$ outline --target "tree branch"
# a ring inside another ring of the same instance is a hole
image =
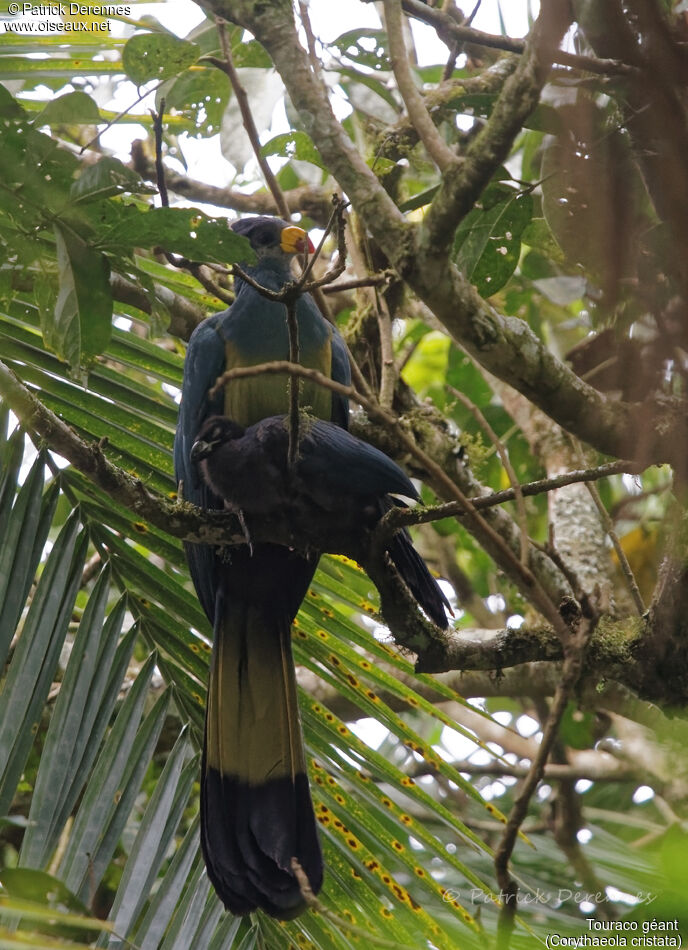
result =
[[[402,7],[407,14],[435,28],[440,38],[449,46],[452,40],[523,55],[526,49],[525,40],[499,35],[489,34],[458,22],[452,15],[437,7],[433,7],[421,0],[402,0]],[[602,75],[622,75],[636,72],[631,66],[618,59],[606,59],[579,55],[557,50],[552,55],[553,62],[586,72]]]
[[[517,629],[493,630],[470,629],[452,632],[440,642],[432,643],[418,656],[415,668],[417,673],[436,673],[451,670],[500,670],[535,661],[550,660],[562,660],[562,645],[550,629],[521,627]]]
[[[161,284],[154,283],[154,296],[170,314],[170,323],[166,332],[187,342],[195,327],[208,315],[185,296],[178,294]],[[151,315],[154,309],[149,294],[141,288],[121,275],[113,272],[110,277],[110,285],[114,299]]]
[[[509,870],[509,862],[522,824],[527,814],[530,801],[543,776],[548,758],[556,740],[560,723],[570,697],[581,676],[585,651],[594,627],[590,619],[580,616],[572,620],[572,635],[566,646],[561,679],[554,696],[538,750],[510,814],[494,859],[495,871],[500,890],[505,897],[499,917],[497,947],[501,950],[507,950],[515,921],[518,887]]]
[[[506,447],[493,429],[480,409],[464,394],[452,386],[447,386],[450,393],[462,403],[474,416],[494,445],[511,484],[517,509],[519,526],[521,531],[521,562],[525,564],[528,558],[528,545],[527,516],[523,491],[509,457]]]
[[[532,496],[549,492],[570,484],[594,481],[617,474],[639,474],[642,470],[634,463],[626,460],[604,464],[590,469],[573,471],[523,484],[520,489],[523,496]],[[419,507],[412,509],[394,509],[385,515],[385,522],[392,528],[430,523],[448,517],[460,517],[463,513],[463,508],[454,501],[445,504],[429,507]],[[470,498],[476,510],[484,510],[516,499],[516,489],[510,488]]]
[[[267,186],[283,219],[290,220],[290,211],[281,189],[261,149],[259,133],[254,121],[247,95],[234,65],[225,22],[222,18],[217,17],[217,28],[223,57],[222,61],[213,57],[208,60],[226,74],[230,82],[240,110],[244,127]]]
[[[685,462],[683,448],[688,440],[688,420],[681,400],[659,399],[643,404],[626,404],[608,398],[581,380],[570,368],[556,358],[522,320],[497,314],[444,256],[435,253],[425,234],[422,251],[418,256],[417,231],[399,212],[332,113],[327,90],[311,72],[307,54],[299,44],[290,4],[264,6],[246,0],[210,0],[219,13],[250,30],[267,49],[286,86],[292,100],[326,164],[401,277],[433,311],[452,336],[488,370],[516,388],[562,426],[601,451],[622,458],[637,454],[637,432],[648,432],[648,444],[642,446],[642,462]],[[550,45],[552,31],[539,28],[529,54],[516,82],[507,81],[491,121],[493,125],[483,141],[494,146],[493,159],[498,161],[505,145],[515,135],[511,111],[525,112],[519,95],[533,108],[543,77],[543,64],[553,52]],[[544,8],[545,22],[557,24],[561,0]],[[479,173],[469,175],[470,192],[475,192],[475,182],[486,174],[485,164],[476,157]]]
[[[548,694],[558,677],[548,680],[546,669],[557,670],[561,646],[553,631],[492,631],[474,636],[470,631],[445,635],[421,615],[417,605],[387,558],[376,557],[372,538],[358,530],[341,533],[335,520],[311,518],[311,524],[295,526],[277,515],[271,520],[252,521],[250,531],[255,540],[271,541],[298,548],[342,553],[359,562],[380,591],[384,618],[397,642],[422,656],[418,669],[448,670],[456,667],[480,670],[503,669],[511,664],[520,665],[505,675],[514,681],[515,693],[528,694],[528,684],[515,685],[528,658],[541,661],[541,673],[526,672],[527,683]],[[141,533],[134,525],[147,522],[167,534],[185,541],[221,545],[245,543],[244,533],[234,513],[218,511],[204,511],[184,502],[173,503],[166,497],[148,490],[141,481],[109,462],[103,453],[103,443],[88,443],[44,406],[7,366],[0,361],[0,397],[18,417],[23,427],[43,439],[50,449],[66,459],[100,489],[132,512],[132,537]],[[586,674],[590,679],[592,705],[602,704],[613,680],[628,685],[642,697],[661,699],[662,684],[648,674],[648,657],[637,646],[645,640],[634,631],[608,636],[606,627],[593,638]],[[469,674],[454,683],[460,692],[462,680],[473,695],[503,694],[502,679],[498,688],[481,674],[478,682]],[[688,682],[683,678],[666,684],[674,703],[686,702]],[[671,657],[672,670],[686,661],[677,646]],[[623,715],[637,716],[626,708],[633,697],[624,697],[620,708]],[[599,690],[600,676],[610,684]]]
[[[88,443],[38,400],[4,363],[0,362],[0,395],[15,414],[26,430],[39,436],[50,448],[69,462],[112,498],[132,512],[132,522],[143,519],[163,531],[183,540],[210,543],[237,543],[242,540],[243,534],[234,515],[221,512],[207,513],[188,504],[170,502],[166,497],[148,490],[140,479],[133,476],[109,462],[103,451],[106,441]]]
[[[384,0],[384,17],[389,46],[391,63],[399,91],[406,107],[409,117],[428,153],[439,169],[443,171],[459,161],[457,156],[441,137],[427,110],[422,96],[416,86],[410,67],[403,37],[401,6],[401,0]]]

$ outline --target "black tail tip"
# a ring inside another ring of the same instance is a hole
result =
[[[209,879],[226,909],[236,915],[244,915],[258,909],[277,919],[290,920],[302,913],[321,888],[324,874],[322,854],[306,775],[297,774],[294,779],[277,779],[252,787],[237,777],[221,775],[217,770],[209,767],[204,770],[201,793],[201,844]]]

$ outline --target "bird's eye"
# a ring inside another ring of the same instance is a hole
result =
[[[256,235],[254,242],[257,246],[267,246],[273,243],[273,238],[271,234],[267,233],[260,233]]]

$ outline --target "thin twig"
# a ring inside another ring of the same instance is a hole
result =
[[[392,950],[413,950],[411,948],[393,941],[382,938],[360,927],[353,925],[349,920],[336,914],[322,903],[316,896],[313,891],[308,878],[300,863],[296,857],[291,857],[291,869],[299,885],[302,897],[309,908],[318,913],[338,927],[355,936],[364,938],[366,945],[378,946]]]
[[[313,266],[320,255],[330,231],[336,222],[340,233],[344,232],[343,215],[348,203],[334,194],[332,213],[316,250],[310,257],[289,297],[287,304],[287,324],[289,340],[289,360],[293,363],[300,363],[300,353],[297,314],[296,310],[298,298],[306,284],[313,288],[321,286],[320,281],[308,282]],[[290,467],[295,465],[298,454],[299,440],[301,378],[291,373],[289,381],[289,400],[290,398],[288,461]],[[345,267],[346,255],[346,247],[342,249],[340,241],[341,269],[336,267],[327,272],[322,279],[323,284],[336,279]]]
[[[641,618],[646,612],[647,608],[644,602],[635,577],[615,529],[614,524],[602,501],[596,486],[587,482],[586,486],[597,509],[603,526],[611,541],[618,559],[620,567],[638,614]],[[579,461],[584,461],[583,450],[579,441],[571,436],[568,436]]]
[[[393,346],[393,328],[391,316],[386,301],[382,295],[376,291],[377,301],[377,313],[380,341],[380,376],[379,399],[380,405],[386,409],[391,409],[393,401],[396,379],[396,369]]]
[[[621,460],[583,471],[578,470],[520,485],[523,496],[532,496],[549,492],[570,484],[594,481],[617,474],[628,473],[638,473],[639,469],[636,463],[626,460]],[[385,516],[392,528],[404,527],[429,523],[449,517],[456,517],[464,514],[463,508],[455,502],[449,502],[442,505],[424,508],[410,509],[395,508]],[[473,506],[478,510],[482,510],[500,505],[515,499],[515,491],[511,488],[471,498]],[[544,551],[551,553],[547,547],[530,541]]]
[[[392,278],[396,276],[395,272],[390,270],[386,270],[363,278],[355,278],[335,283],[323,288],[323,292],[327,294],[332,294],[367,287],[376,287],[383,286],[389,283]]]
[[[632,569],[616,531],[613,522],[602,501],[596,486],[588,482],[586,486],[598,511],[605,530],[610,538],[618,559],[620,567],[625,579],[630,593],[639,616],[643,616],[647,609]]]
[[[335,195],[333,202],[335,206],[323,236],[314,254],[310,257],[306,268],[301,276],[296,280],[288,282],[280,290],[276,291],[266,287],[256,280],[237,264],[232,266],[232,273],[237,276],[266,298],[274,302],[288,303],[293,299],[333,281],[341,274],[345,266],[346,252],[346,246],[342,244],[343,227],[339,227],[338,235],[340,262],[319,279],[311,281],[306,280],[314,264],[320,254],[326,238],[336,220],[341,222],[341,217],[349,203]]]
[[[447,390],[464,405],[471,412],[490,438],[496,448],[513,489],[516,503],[517,515],[521,537],[521,562],[527,565],[529,544],[527,526],[527,516],[523,494],[517,475],[511,463],[506,447],[489,423],[479,407],[467,396],[449,384]]]
[[[155,142],[155,160],[156,178],[162,207],[169,207],[169,198],[166,186],[164,168],[162,158],[162,147],[163,129],[162,118],[164,114],[166,101],[164,97],[160,100],[159,111],[152,111],[153,123]]]
[[[274,215],[279,213],[273,197],[267,189],[245,193],[229,187],[220,187],[186,177],[167,168],[166,175],[168,188],[181,196],[196,202],[201,202],[231,209],[239,213]],[[284,190],[285,200],[290,208],[298,208],[323,227],[330,213],[330,191],[323,186],[299,185],[294,188]],[[131,162],[134,169],[144,178],[149,179],[155,177],[151,161],[145,153],[141,141],[135,141],[131,147]]]
[[[439,169],[443,171],[449,166],[457,163],[458,159],[453,150],[446,144],[434,124],[428,112],[422,97],[416,86],[409,63],[403,35],[401,0],[384,0],[384,14],[389,46],[391,63],[399,91],[402,97],[410,119],[428,153]]]
[[[589,893],[603,892],[603,886],[584,852],[578,839],[578,833],[584,826],[581,802],[581,797],[575,789],[577,779],[574,774],[560,781],[553,805],[551,822],[555,841],[567,859],[575,874],[575,879],[580,880]],[[546,770],[570,768],[567,751],[560,736],[554,744],[551,756],[551,763]],[[601,902],[596,912],[599,919],[606,920],[616,919],[617,914]],[[545,698],[535,701],[536,708],[541,706],[547,711]],[[629,770],[628,778],[633,779],[633,772]],[[634,779],[638,780],[637,770]],[[621,763],[616,764],[622,768]]]
[[[305,285],[305,290],[312,292],[315,301],[325,318],[330,322],[334,322],[327,300],[323,292],[323,286],[330,283],[342,274],[346,268],[346,244],[345,235],[344,212],[350,203],[336,194],[332,198],[334,209],[333,216],[337,224],[338,240],[338,263],[321,278]],[[325,231],[331,227],[332,215]]]
[[[82,155],[85,151],[93,146],[104,133],[126,115],[130,112],[130,110],[149,95],[154,95],[163,84],[162,80],[152,89],[147,88],[125,109],[108,121],[103,127],[99,129],[95,136],[91,139],[80,149],[79,154]]]
[[[159,248],[166,260],[174,267],[185,270],[192,274],[207,291],[226,303],[231,304],[235,298],[209,278],[204,272],[204,265],[199,262],[192,261],[182,256],[172,254],[164,248]],[[165,171],[162,159],[164,99],[161,99],[159,112],[151,110],[153,122],[155,145],[155,164],[157,184],[162,207],[169,207],[169,199],[165,179]]]
[[[308,3],[303,0],[299,0],[299,15],[304,31],[306,38],[311,68],[316,76],[320,78],[321,66],[316,47],[316,39],[312,27],[308,10]]]
[[[460,47],[459,42],[455,40],[450,47],[449,55],[441,76],[441,81],[445,82],[451,78],[455,69]]]
[[[495,855],[494,864],[498,884],[503,897],[503,902],[499,917],[497,945],[499,950],[507,950],[514,925],[517,906],[518,886],[509,871],[509,861],[521,827],[526,816],[531,799],[544,774],[546,763],[558,734],[559,725],[572,692],[581,675],[585,650],[595,625],[579,615],[571,624],[572,633],[569,640],[565,645],[565,657],[562,665],[561,678],[555,693],[536,756],[531,764],[528,775],[514,804]]]
[[[226,21],[216,16],[219,41],[223,56],[222,60],[213,57],[209,58],[210,62],[225,73],[228,77],[238,104],[245,130],[266,183],[272,195],[280,215],[286,220],[290,220],[290,211],[283,193],[261,149],[259,134],[250,107],[247,94],[243,86],[233,61],[229,40]]]
[[[334,281],[344,270],[346,266],[346,254],[345,223],[344,214],[350,203],[338,195],[333,193],[332,200],[333,208],[331,214],[315,252],[310,257],[297,283],[299,290],[303,292],[321,287]],[[335,226],[337,231],[338,253],[338,263],[327,271],[322,277],[308,283],[308,281],[314,265],[321,253],[327,238]]]

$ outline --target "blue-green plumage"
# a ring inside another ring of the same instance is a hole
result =
[[[237,914],[260,908],[277,917],[293,917],[303,909],[304,901],[290,862],[296,857],[317,893],[322,880],[322,861],[307,781],[290,642],[290,625],[308,589],[317,561],[275,545],[233,548],[228,556],[207,545],[187,544],[186,553],[198,596],[214,628],[214,648],[209,685],[201,792],[201,840],[209,876],[224,905]],[[232,307],[203,321],[192,334],[187,350],[178,427],[175,440],[175,467],[183,498],[205,508],[222,508],[223,502],[204,483],[191,460],[191,448],[204,421],[214,413],[229,414],[245,426],[288,409],[288,379],[265,375],[231,381],[212,400],[208,393],[225,369],[289,358],[285,305],[269,301],[245,281],[237,281],[237,295]],[[290,260],[307,242],[305,232],[275,218],[257,217],[236,222],[234,229],[248,238],[258,260],[244,269],[259,284],[275,291],[291,279]],[[336,329],[324,319],[310,296],[304,294],[297,303],[300,361],[345,384],[350,381],[347,351]],[[310,406],[314,414],[347,426],[347,401],[318,387],[302,386],[301,406]]]

